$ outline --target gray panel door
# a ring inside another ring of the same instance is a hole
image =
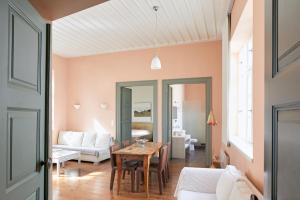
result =
[[[0,82],[0,123],[0,199],[7,200],[44,199],[44,168],[40,164],[44,159],[45,135],[45,60],[46,24],[29,3],[25,0],[0,0]]]
[[[128,88],[122,87],[121,90],[121,121],[120,119],[121,127],[121,140],[122,142],[126,140],[127,140],[131,141],[132,135],[132,94],[132,90]]]
[[[171,142],[171,144],[172,144],[172,140],[173,124],[173,91],[172,87],[169,86],[168,91],[168,105],[169,107],[168,112],[169,110],[168,116],[169,114],[168,121],[168,128],[169,126],[168,131],[169,131],[168,136],[168,141],[166,142]],[[172,145],[171,146],[171,151],[169,151],[169,158],[171,158],[172,154]],[[177,113],[177,110],[176,111]]]
[[[265,199],[271,200],[296,200],[300,199],[300,192],[299,188],[300,182],[300,161],[299,157],[300,147],[300,26],[299,22],[300,16],[300,0],[266,0],[266,69],[265,67],[266,78],[265,99],[266,103],[265,148],[265,169],[266,173],[265,188]]]

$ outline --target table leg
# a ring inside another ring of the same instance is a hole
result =
[[[144,157],[143,168],[144,166],[144,189],[147,196],[148,198],[149,196],[149,189],[148,191],[149,187],[149,171],[150,157],[152,156],[146,155]]]
[[[117,174],[117,194],[119,194],[120,190],[121,179],[122,173],[122,161],[121,156],[117,154],[116,156],[117,168],[118,173]]]
[[[57,176],[61,175],[60,174],[60,162],[57,162]]]

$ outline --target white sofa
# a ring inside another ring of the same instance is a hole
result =
[[[111,138],[110,134],[104,133],[81,132],[67,131],[60,131],[58,137],[58,141],[56,145],[52,145],[54,149],[62,149],[67,150],[80,151],[80,160],[82,161],[86,161],[93,162],[97,164],[102,161],[110,158],[109,147],[111,143]]]
[[[250,182],[250,181],[243,176],[241,174],[234,166],[229,165],[225,169],[203,168],[197,168],[185,167],[181,172],[176,189],[174,196],[179,200],[244,200],[250,200],[250,195],[255,195],[258,200],[262,200],[264,198],[261,194]]]

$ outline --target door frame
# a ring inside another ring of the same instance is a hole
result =
[[[158,92],[157,85],[157,80],[145,80],[143,81],[135,81],[121,82],[117,82],[116,85],[116,140],[119,141],[120,141],[121,137],[121,132],[120,134],[121,126],[120,128],[121,110],[121,88],[124,87],[144,86],[153,86],[153,141],[156,142],[158,141],[157,122],[157,114],[158,112],[157,107],[158,109],[157,102],[158,104],[157,97],[157,90]]]
[[[171,79],[163,80],[162,83],[162,133],[162,138],[164,143],[171,141],[171,138],[169,138],[169,134],[170,129],[168,121],[170,120],[169,111],[168,101],[169,97],[169,89],[170,85],[179,84],[205,84],[206,94],[206,119],[208,118],[212,105],[212,77],[200,77],[196,78],[189,78],[175,79]],[[212,131],[210,126],[206,123],[206,151],[205,155],[206,165],[210,166],[212,162],[212,146],[211,133]]]
[[[52,199],[52,163],[49,163],[49,161],[52,162],[52,107],[52,72],[52,61],[51,63],[52,57],[52,36],[52,26],[49,22],[46,25],[46,56],[45,54],[46,62],[45,68],[46,73],[45,78],[45,149],[44,162],[47,163],[43,166],[45,167],[44,173],[45,171],[44,188],[44,198],[45,200],[50,199]]]

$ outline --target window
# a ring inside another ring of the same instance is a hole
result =
[[[244,42],[236,53],[232,53],[230,62],[229,79],[229,141],[237,147],[249,157],[252,158],[253,156],[253,121],[252,123],[253,115],[253,66],[253,59],[252,36]]]

